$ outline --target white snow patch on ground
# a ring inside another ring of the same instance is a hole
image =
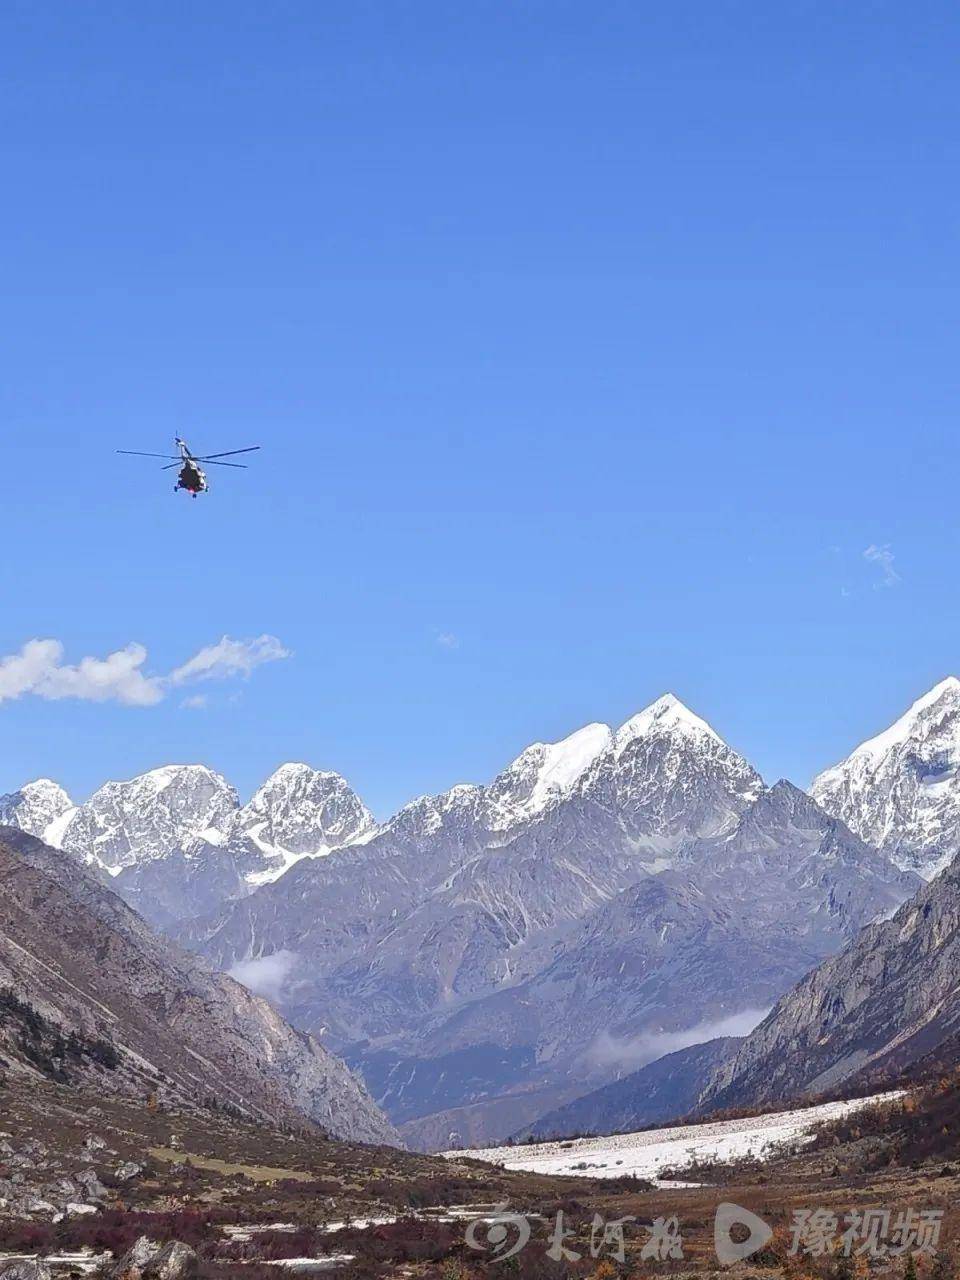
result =
[[[834,1102],[797,1110],[779,1112],[748,1118],[576,1140],[444,1153],[447,1158],[456,1159],[467,1156],[511,1169],[558,1175],[587,1175],[593,1177],[618,1177],[629,1174],[656,1181],[662,1169],[681,1169],[697,1161],[731,1162],[749,1157],[762,1159],[772,1154],[772,1149],[782,1143],[811,1141],[813,1128],[821,1122],[842,1116],[878,1101],[892,1100],[903,1095],[901,1090],[845,1102]]]
[[[341,1266],[354,1260],[354,1255],[346,1254],[340,1254],[314,1258],[305,1257],[264,1260],[260,1265],[270,1265],[285,1268],[296,1271],[312,1271],[323,1270]]]

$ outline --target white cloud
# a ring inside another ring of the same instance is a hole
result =
[[[299,958],[295,952],[287,950],[280,950],[270,955],[237,962],[232,968],[228,970],[229,975],[255,993],[273,1000],[280,998],[285,983]]]
[[[207,695],[203,694],[197,694],[184,698],[180,704],[182,708],[187,709],[202,710],[207,708],[209,704],[209,699]]]
[[[224,636],[217,643],[206,646],[184,664],[173,671],[167,679],[174,685],[197,681],[228,678],[234,676],[248,676],[257,666],[290,657],[290,653],[275,636],[263,635],[253,640],[241,641]]]
[[[34,639],[26,643],[19,653],[0,659],[0,702],[30,694],[49,700],[69,698],[92,701],[117,701],[127,705],[147,706],[159,702],[164,695],[161,681],[144,674],[142,668],[147,656],[146,648],[137,644],[131,644],[103,658],[86,657],[75,665],[64,664],[64,647],[58,640]]]
[[[889,588],[898,585],[902,580],[894,565],[895,557],[889,544],[876,545],[871,543],[862,553],[864,559],[876,565],[881,573],[881,578],[874,586]]]
[[[88,656],[73,664],[66,663],[64,645],[55,639],[33,639],[24,644],[20,652],[0,658],[0,703],[32,695],[49,701],[68,699],[98,702],[112,701],[129,706],[152,706],[163,700],[171,688],[210,679],[249,675],[256,666],[288,657],[289,653],[274,636],[262,636],[252,641],[239,641],[224,637],[216,644],[206,647],[167,676],[146,673],[144,668],[148,655],[144,645],[132,643],[102,658]],[[184,705],[200,706],[198,700],[187,698]]]
[[[591,1063],[607,1068],[616,1068],[624,1072],[630,1072],[675,1051],[723,1036],[746,1036],[765,1017],[769,1009],[748,1008],[736,1014],[712,1021],[708,1020],[684,1030],[672,1032],[647,1032],[631,1037],[619,1038],[603,1031],[593,1043],[587,1053]]]
[[[441,647],[449,649],[454,649],[459,647],[459,638],[451,632],[445,631],[441,631],[436,636],[436,643]]]

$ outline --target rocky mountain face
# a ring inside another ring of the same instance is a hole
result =
[[[222,968],[234,968],[255,985],[261,972],[288,1017],[323,1036],[365,1074],[413,1143],[444,1145],[449,1132],[469,1130],[472,1140],[501,1138],[569,1098],[659,1055],[662,1037],[715,1021],[745,1012],[760,1013],[808,969],[843,945],[875,915],[891,913],[919,884],[787,783],[767,790],[753,768],[676,699],[667,696],[616,730],[594,724],[563,742],[530,747],[488,787],[462,787],[411,803],[381,830],[323,860],[305,861],[212,918],[188,923],[181,936]]]
[[[704,1095],[704,1105],[717,1106],[751,1104],[834,1090],[904,1070],[934,1056],[946,1044],[953,1059],[960,1026],[960,992],[956,983],[960,964],[960,866],[952,864],[886,921],[867,926],[847,950],[823,963],[780,1000],[767,1019],[743,1042]]]
[[[960,680],[951,676],[930,690],[887,730],[859,746],[847,759],[817,776],[810,793],[824,809],[838,817],[866,841],[878,847],[902,867],[930,878],[949,864],[960,849]]]
[[[335,773],[317,771],[304,764],[287,764],[280,767],[233,818],[228,828],[230,841],[244,841],[254,845],[266,863],[265,867],[248,875],[248,883],[255,884],[274,879],[302,857],[324,856],[335,848],[353,843],[371,833],[376,827],[372,816],[343,778]]]
[[[0,1053],[6,1071],[24,1079],[51,1080],[145,1101],[151,1093],[176,1105],[230,1110],[257,1120],[302,1126],[311,1122],[340,1137],[371,1142],[398,1141],[393,1129],[346,1066],[308,1035],[293,1029],[267,1002],[151,932],[140,917],[76,863],[19,830],[4,827],[0,840]]]
[[[107,782],[85,804],[78,807],[63,824],[57,845],[64,850],[112,872],[159,858],[207,834],[215,843],[222,839],[223,827],[238,807],[237,795],[221,776],[202,766],[170,766],[151,771],[128,782]]]

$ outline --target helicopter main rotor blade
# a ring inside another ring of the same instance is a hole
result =
[[[181,464],[179,459],[178,461],[169,463],[169,464],[161,468],[161,470],[166,470],[173,469]]]
[[[156,453],[149,453],[137,451],[117,450],[116,453],[131,456],[143,456],[157,458],[180,460],[174,455],[163,455]]]
[[[219,465],[227,467],[231,467],[237,469],[248,469],[245,464],[238,464],[226,462],[221,462],[210,459],[202,458],[196,460],[213,465]]]
[[[213,455],[204,455],[197,458],[198,461],[210,461],[225,457],[246,453],[259,450],[261,446],[253,446],[248,448],[227,451]]]

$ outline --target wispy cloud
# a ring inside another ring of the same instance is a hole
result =
[[[901,583],[901,577],[895,567],[895,556],[889,544],[876,545],[871,543],[862,553],[864,559],[878,567],[881,577],[874,585],[879,588],[891,588]]]
[[[205,694],[196,694],[183,699],[179,706],[185,709],[201,710],[206,709],[209,705],[209,697]]]
[[[290,653],[275,636],[262,635],[254,640],[235,640],[225,635],[217,643],[206,646],[184,664],[171,672],[168,678],[170,684],[179,685],[186,683],[239,676],[248,677],[255,668],[263,664],[288,658]]]
[[[591,1063],[608,1068],[616,1068],[624,1072],[630,1072],[669,1053],[722,1036],[745,1036],[769,1013],[768,1009],[750,1008],[721,1019],[703,1022],[685,1030],[670,1032],[649,1032],[630,1037],[618,1038],[607,1032],[600,1033],[587,1052]]]
[[[448,649],[454,649],[459,647],[460,642],[458,636],[451,632],[447,631],[439,631],[436,636],[436,642],[438,646]]]
[[[117,703],[128,706],[152,706],[164,700],[171,688],[213,679],[248,676],[259,665],[289,657],[289,653],[275,637],[265,635],[250,641],[236,640],[227,637],[202,649],[192,658],[166,675],[151,674],[145,669],[148,653],[144,645],[132,643],[102,658],[89,656],[73,664],[65,662],[65,649],[60,641],[52,639],[33,639],[24,644],[20,652],[0,658],[0,703],[30,696],[48,700],[73,700]]]

